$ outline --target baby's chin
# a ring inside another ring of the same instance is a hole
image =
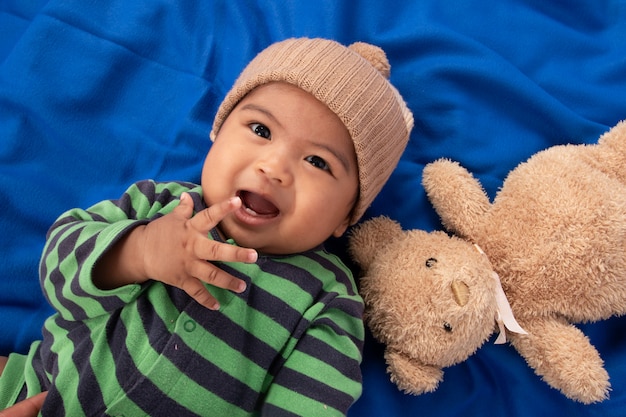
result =
[[[254,249],[261,254],[282,255],[286,254],[286,252],[276,245],[274,245],[272,241],[267,239],[267,235],[262,238],[255,236],[254,232],[243,230],[229,222],[229,219],[225,219],[218,225],[217,229],[221,238],[225,241],[231,240],[239,246],[246,248]]]
[[[306,247],[297,244],[285,245],[284,239],[280,239],[277,241],[273,241],[265,236],[261,237],[250,236],[250,233],[247,234],[243,233],[239,238],[237,233],[234,233],[225,239],[232,239],[238,246],[248,248],[255,249],[260,255],[279,256],[293,255],[293,254],[305,252],[320,245],[324,242],[311,246],[307,244]]]

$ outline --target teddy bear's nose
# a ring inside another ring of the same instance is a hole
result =
[[[468,303],[469,299],[469,286],[462,281],[456,280],[451,283],[451,288],[455,302],[462,307]]]

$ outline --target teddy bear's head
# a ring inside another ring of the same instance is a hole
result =
[[[403,231],[400,225],[388,218],[380,217],[365,222],[352,232],[350,243],[351,255],[361,268],[360,290],[366,305],[366,320],[374,336],[387,346],[386,356],[392,380],[404,391],[417,394],[434,390],[443,377],[441,369],[465,360],[479,348],[493,332],[497,313],[492,268],[487,258],[471,243],[439,231],[429,233],[418,230]]]

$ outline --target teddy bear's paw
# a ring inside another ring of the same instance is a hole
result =
[[[561,318],[553,320],[538,320],[524,324],[529,335],[512,335],[512,341],[514,345],[527,362],[546,383],[559,390],[569,398],[587,404],[607,400],[610,389],[609,376],[604,368],[604,364],[598,352],[591,344],[589,340],[579,329]]]
[[[610,383],[608,381],[604,381],[598,380],[592,387],[587,380],[584,387],[576,387],[577,392],[571,396],[567,394],[565,395],[572,399],[579,401],[582,403],[587,404],[595,403],[603,401],[609,398],[610,387]]]
[[[391,381],[397,385],[399,389],[408,394],[417,395],[435,391],[443,378],[443,372],[440,367],[424,364],[401,353],[396,351],[388,351],[384,354],[388,365],[388,372],[390,373]]]
[[[551,381],[546,380],[552,385],[560,389],[563,394],[569,398],[585,404],[600,402],[608,398],[610,389],[609,376],[606,370],[603,368],[601,358],[596,354],[581,361],[567,369],[561,369],[558,375],[550,377]]]
[[[423,171],[422,183],[429,199],[447,230],[465,238],[472,240],[472,231],[477,223],[480,223],[483,217],[491,207],[489,198],[477,178],[457,162],[447,159],[440,159],[426,165]]]

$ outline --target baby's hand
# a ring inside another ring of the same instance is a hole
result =
[[[209,231],[214,227],[227,215],[240,207],[241,201],[238,197],[213,205],[193,216],[193,202],[188,194],[182,193],[179,206],[170,213],[146,225],[143,231],[143,259],[146,276],[182,289],[198,302],[210,309],[218,309],[219,305],[217,301],[206,288],[203,283],[238,292],[245,291],[245,282],[236,278],[214,265],[210,261],[239,262],[251,263],[256,261],[257,255],[255,250],[218,242],[208,238]]]

